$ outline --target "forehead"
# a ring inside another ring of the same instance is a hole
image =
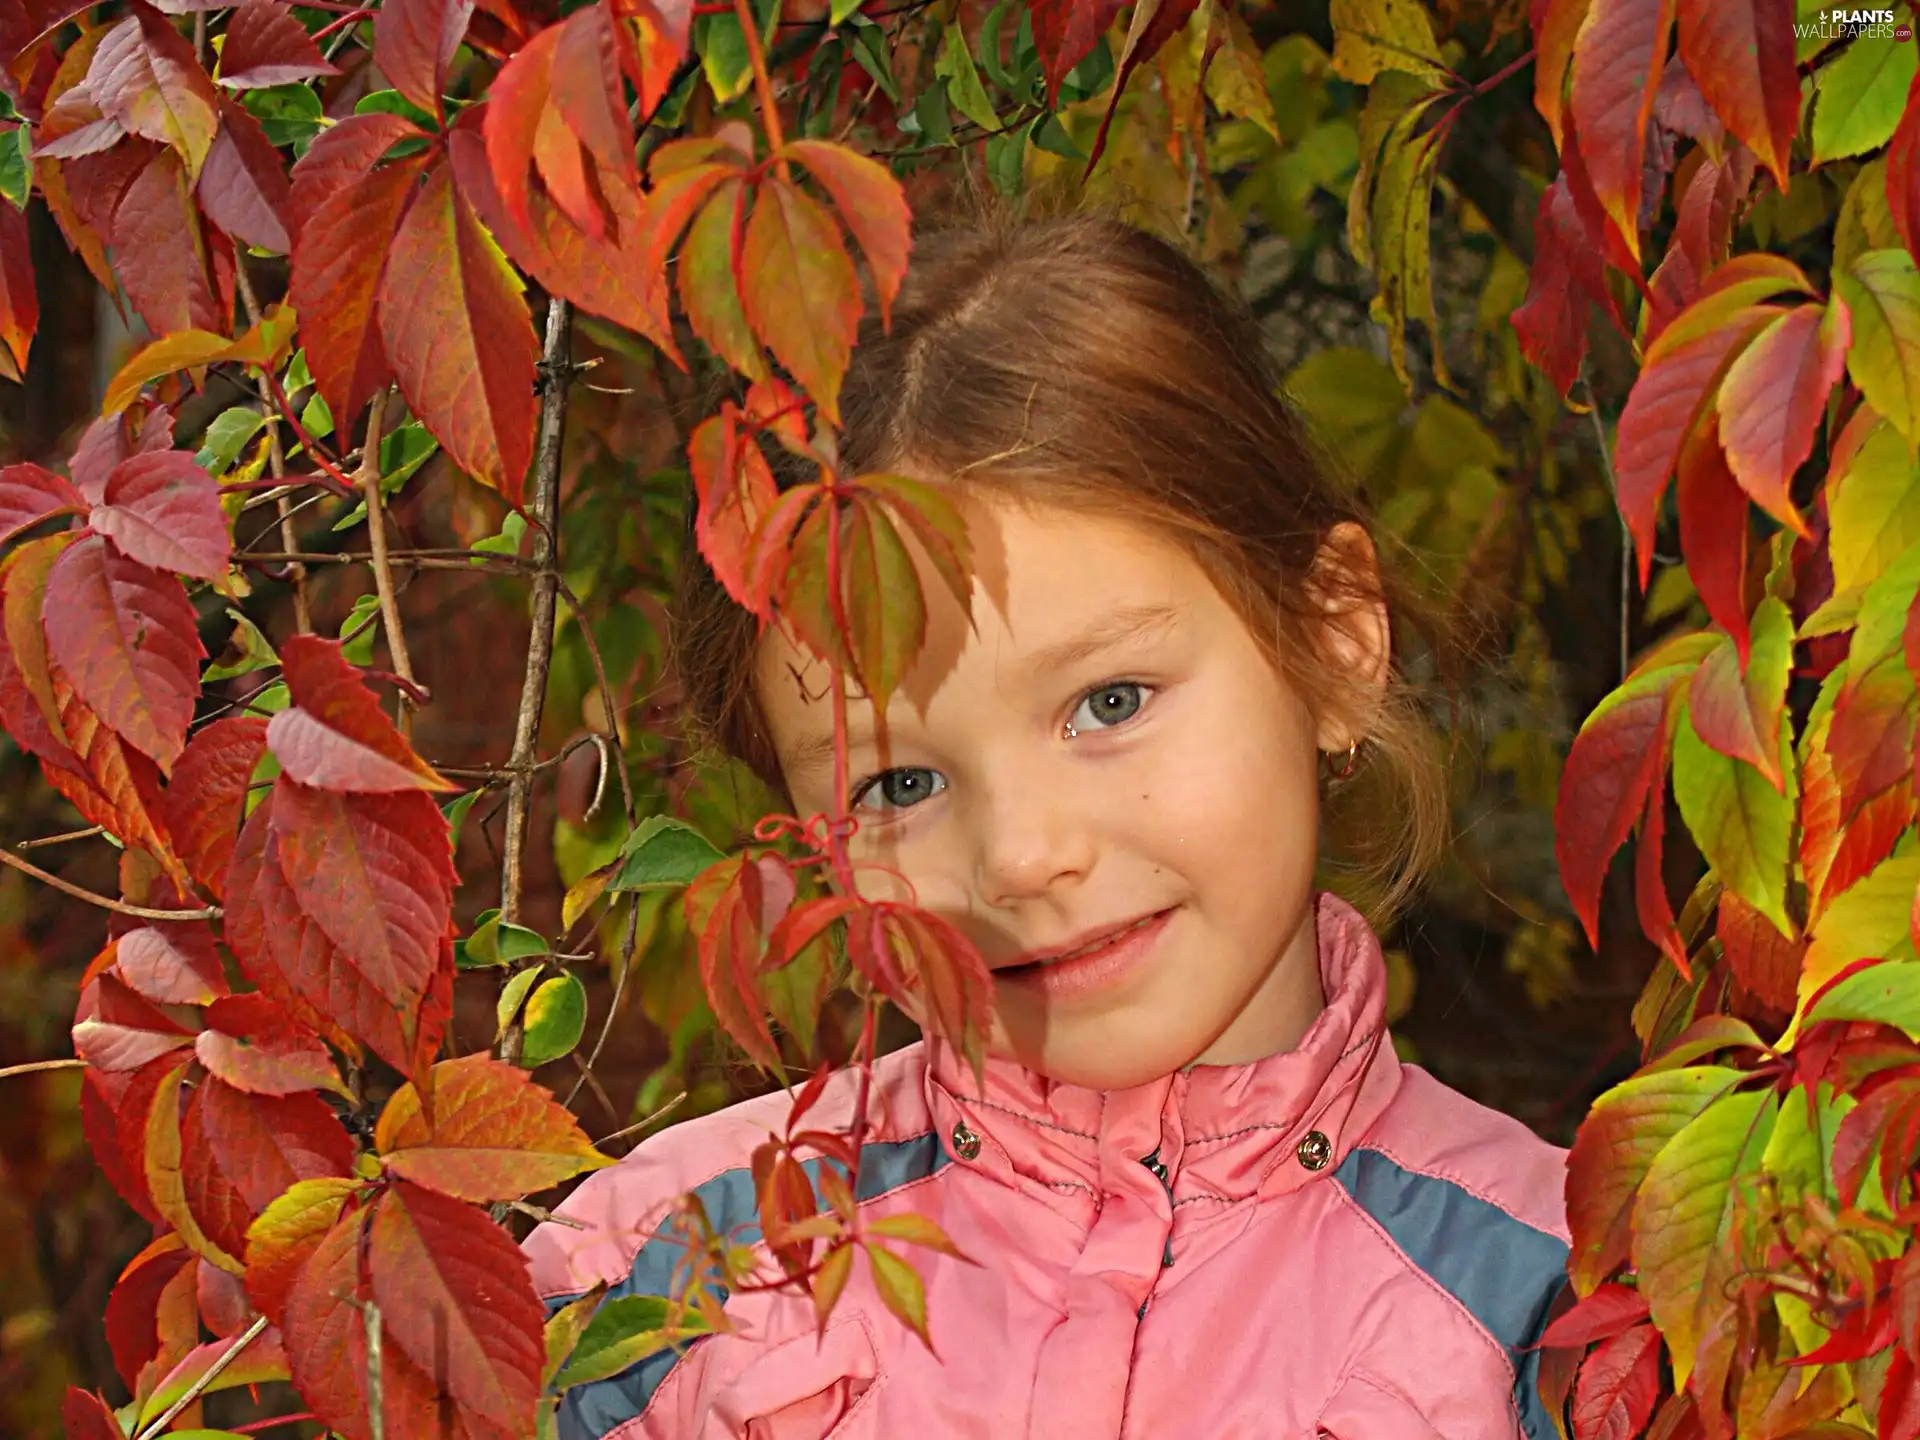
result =
[[[990,489],[971,487],[955,493],[973,549],[972,623],[933,572],[909,535],[927,611],[926,642],[889,710],[925,713],[946,684],[963,678],[972,694],[982,680],[1009,686],[1019,684],[1027,661],[1048,652],[1058,659],[1073,642],[1127,611],[1150,630],[1151,612],[1166,611],[1185,619],[1199,607],[1224,605],[1205,573],[1181,545],[1141,522],[1073,507],[1017,499]],[[778,747],[798,728],[829,724],[828,667],[775,626],[761,639],[755,659],[755,678],[761,704]]]

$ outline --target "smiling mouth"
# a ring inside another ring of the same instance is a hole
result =
[[[1029,972],[1053,965],[1086,957],[1122,942],[1133,934],[1155,923],[1165,915],[1167,911],[1159,910],[1142,916],[1134,921],[1105,932],[1094,939],[1068,950],[1042,955],[1034,959],[1000,967],[994,973],[1002,975]]]

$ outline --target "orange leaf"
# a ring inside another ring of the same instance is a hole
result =
[[[639,120],[648,119],[664,97],[679,64],[688,51],[693,8],[692,0],[608,0],[609,9],[615,20],[613,34],[621,66],[632,81],[639,96]]]
[[[520,1069],[478,1054],[443,1062],[433,1067],[434,1114],[431,1125],[421,1111],[419,1093],[411,1083],[395,1093],[383,1111],[374,1137],[389,1172],[455,1198],[473,1201],[511,1200],[547,1188],[577,1174],[614,1162],[593,1148],[573,1115]]]
[[[56,666],[51,671],[52,690],[60,713],[61,729],[80,767],[80,773],[43,761],[43,770],[50,784],[73,804],[90,823],[99,824],[126,843],[149,851],[183,890],[191,889],[191,879],[171,846],[162,821],[164,803],[158,769],[148,757],[124,743],[79,697],[65,673]]]
[[[190,1249],[220,1268],[237,1274],[245,1271],[241,1263],[206,1236],[193,1209],[189,1206],[182,1173],[181,1088],[189,1062],[183,1062],[164,1075],[154,1095],[145,1130],[145,1182],[156,1209]]]
[[[857,279],[838,230],[820,205],[790,183],[771,176],[763,181],[748,221],[737,276],[745,312],[755,332],[810,395],[827,421],[839,425],[838,393],[850,355],[861,307]]]
[[[774,478],[762,451],[752,437],[741,433],[739,409],[727,401],[719,414],[702,421],[688,441],[688,459],[697,494],[696,537],[700,552],[731,595],[745,604],[749,597],[748,556],[758,528],[778,499]]]
[[[408,100],[437,117],[442,114],[442,101],[452,61],[465,34],[474,7],[473,0],[388,0],[374,14],[374,55],[381,74]]]
[[[161,806],[166,826],[191,876],[217,898],[224,896],[226,872],[252,774],[267,745],[268,721],[257,716],[235,716],[219,719],[194,734],[179,758]]]
[[[359,1180],[329,1177],[301,1181],[266,1207],[248,1231],[246,1282],[249,1299],[274,1323],[291,1328],[286,1309],[290,1291],[302,1269],[337,1223],[350,1197],[363,1185]]]
[[[1798,122],[1801,94],[1796,67],[1793,0],[1729,0],[1709,5],[1678,6],[1678,56],[1730,132],[1753,150],[1784,191],[1787,184],[1788,151]]]
[[[118,121],[127,131],[170,146],[184,160],[189,178],[197,178],[218,127],[218,95],[189,43],[163,14],[136,0],[130,16],[100,41],[87,74],[86,87],[102,113]]]
[[[1552,131],[1556,149],[1563,146],[1562,114],[1566,79],[1572,60],[1575,40],[1587,16],[1591,0],[1546,0],[1545,4],[1534,7],[1534,31],[1536,43],[1535,77],[1535,106]]]
[[[535,389],[538,344],[522,294],[523,286],[454,183],[451,167],[443,162],[430,170],[420,192],[400,224],[380,286],[380,332],[407,405],[441,442],[454,462],[518,507],[531,454],[538,399]]]
[[[1766,1005],[1789,1014],[1794,1010],[1802,958],[1808,946],[1804,936],[1795,942],[1782,936],[1771,920],[1730,890],[1723,892],[1718,905],[1716,932],[1738,982]]]
[[[23,379],[39,316],[39,306],[25,214],[8,205],[0,206],[0,347],[0,377],[16,381]]]
[[[147,146],[150,156],[130,178],[112,209],[109,239],[114,251],[115,274],[137,313],[155,335],[193,328],[223,332],[230,329],[233,310],[233,265],[231,244],[222,234],[205,230],[184,164],[174,150]]]
[[[1900,239],[1910,253],[1920,255],[1920,74],[1916,74],[1886,155],[1886,193],[1893,222]]]
[[[902,187],[886,166],[843,145],[804,139],[788,143],[783,153],[805,165],[831,198],[841,218],[863,250],[873,274],[883,322],[889,319],[891,307],[906,273],[911,242],[911,214]]]
[[[1720,435],[1733,476],[1762,509],[1806,539],[1812,535],[1789,496],[1794,473],[1810,454],[1828,395],[1844,370],[1851,333],[1850,317],[1844,302],[1836,295],[1827,306],[1802,305],[1773,320],[1734,360],[1719,391]]]
[[[1659,88],[1676,9],[1675,0],[1594,0],[1574,42],[1569,106],[1594,190],[1631,256],[1639,258],[1639,221],[1648,125]]]

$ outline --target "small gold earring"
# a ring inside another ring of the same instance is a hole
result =
[[[1335,780],[1345,780],[1351,777],[1356,768],[1358,744],[1361,743],[1357,739],[1351,742],[1347,753],[1339,768],[1333,768],[1329,763],[1328,770],[1329,777]],[[1323,752],[1323,757],[1332,752]]]

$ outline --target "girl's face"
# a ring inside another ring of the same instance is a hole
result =
[[[972,626],[944,587],[927,582],[928,643],[878,731],[870,702],[850,696],[850,808],[861,824],[851,844],[861,892],[875,899],[913,899],[967,932],[994,971],[996,1015],[989,1048],[1057,1080],[1109,1090],[1141,1084],[1192,1063],[1238,1064],[1293,1046],[1322,1007],[1311,899],[1317,832],[1316,749],[1344,751],[1353,737],[1331,719],[1318,727],[1301,699],[1281,680],[1238,615],[1184,550],[1133,523],[963,491],[976,565]],[[772,629],[759,652],[757,680],[776,749],[799,815],[830,809],[832,721],[826,667]],[[1354,616],[1327,640],[1350,665],[1358,696],[1378,688],[1387,660],[1384,610]],[[1339,527],[1333,537],[1370,567],[1371,548],[1359,527]]]

